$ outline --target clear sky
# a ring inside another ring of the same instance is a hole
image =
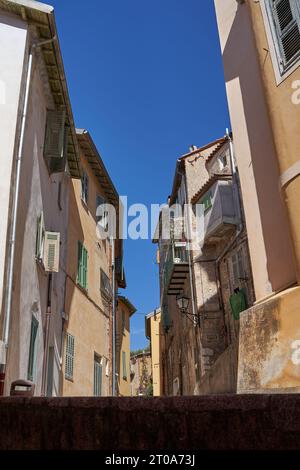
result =
[[[119,194],[128,196],[129,204],[136,203],[150,204],[165,202],[170,192],[177,158],[188,151],[190,144],[201,146],[225,134],[229,122],[220,49],[214,10],[214,0],[48,0],[55,8],[59,36],[76,126],[90,131]],[[138,309],[131,322],[131,349],[141,348],[147,344],[144,332],[144,315],[159,306],[159,283],[154,246],[150,241],[129,241],[125,242],[125,267],[128,287],[125,294]]]

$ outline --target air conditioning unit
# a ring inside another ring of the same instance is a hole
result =
[[[59,265],[60,243],[60,232],[47,232],[46,230],[45,235],[44,247],[43,260],[44,268],[46,272],[59,272]]]

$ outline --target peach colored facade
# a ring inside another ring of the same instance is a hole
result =
[[[292,51],[287,43],[282,43],[284,52],[279,58],[282,36],[278,36],[275,16],[281,13],[271,1],[263,0],[259,2],[228,0],[215,0],[215,4],[223,59],[227,94],[240,174],[257,304],[241,317],[238,383],[238,392],[262,392],[271,390],[300,391],[300,377],[298,353],[300,335],[300,323],[299,319],[300,301],[299,277],[300,267],[300,161],[299,157],[300,139],[299,129],[300,111],[297,94],[300,61],[295,40]],[[299,20],[294,20],[300,10],[300,2],[296,0],[285,2],[286,21],[293,30],[296,38],[300,41]]]
[[[130,375],[130,319],[136,310],[135,308],[128,299],[122,296],[118,296],[117,319],[117,363],[118,385],[118,396],[131,396]]]
[[[96,232],[97,222],[96,214],[97,204],[97,197],[101,196],[108,201],[110,197],[107,190],[96,175],[104,167],[95,151],[92,140],[86,131],[78,131],[77,135],[79,141],[81,152],[80,156],[82,173],[88,178],[88,193],[85,201],[82,194],[82,181],[72,179],[70,191],[68,250],[66,291],[66,303],[65,310],[67,315],[64,326],[64,347],[62,396],[92,396],[99,393],[102,397],[111,395],[111,365],[112,357],[111,353],[112,309],[112,300],[110,290],[112,282],[111,268],[111,249],[109,241],[99,239]],[[87,250],[87,279],[86,288],[79,283],[78,261],[78,243]],[[74,343],[73,360],[73,370],[71,374],[66,371],[67,363],[68,346],[67,342],[69,337],[73,338]],[[95,361],[99,363],[101,390],[95,391]],[[102,284],[101,269],[108,282],[107,292]],[[117,204],[118,196],[112,185],[108,188],[113,190],[113,203]]]
[[[159,308],[145,317],[146,336],[150,341],[151,352],[152,372],[153,396],[162,396],[162,364],[161,341],[161,336],[163,335],[163,331],[161,323],[161,312]]]

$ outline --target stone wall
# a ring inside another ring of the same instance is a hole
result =
[[[161,398],[43,398],[0,398],[0,449],[37,450],[129,450],[133,451],[144,450],[207,450],[300,449],[300,395],[256,395]]]

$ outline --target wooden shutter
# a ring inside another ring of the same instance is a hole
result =
[[[48,167],[50,174],[65,171],[68,139],[68,133],[69,129],[65,126],[66,118],[66,112],[64,108],[63,110],[47,110],[44,150],[44,157]]]
[[[30,340],[29,352],[28,369],[28,375],[27,373],[28,380],[33,381],[34,379],[36,364],[36,351],[37,341],[38,323],[37,319],[33,316],[32,317],[31,325]]]
[[[97,355],[95,355],[94,358],[94,396],[101,396],[102,394],[102,365],[100,357]]]
[[[286,67],[300,52],[300,10],[299,12],[300,7],[299,0],[272,0],[272,9],[275,26],[279,42],[279,47],[281,52],[282,60],[281,66]]]
[[[88,265],[88,254],[87,250],[83,247],[83,252],[82,250],[83,258],[82,264],[83,268],[83,286],[86,290],[87,289],[88,281],[87,283],[88,279],[87,277],[88,271],[87,267]]]
[[[56,232],[46,232],[45,235],[44,258],[43,256],[45,271],[50,272],[59,272],[59,264],[60,242],[60,233]]]
[[[74,366],[74,360],[75,344],[75,340],[73,336],[68,333],[67,332],[66,339],[66,348],[65,369],[65,375],[66,379],[73,380]]]
[[[77,281],[78,283],[82,288],[87,289],[88,283],[88,253],[86,249],[81,243],[82,242],[78,242],[78,256]]]

